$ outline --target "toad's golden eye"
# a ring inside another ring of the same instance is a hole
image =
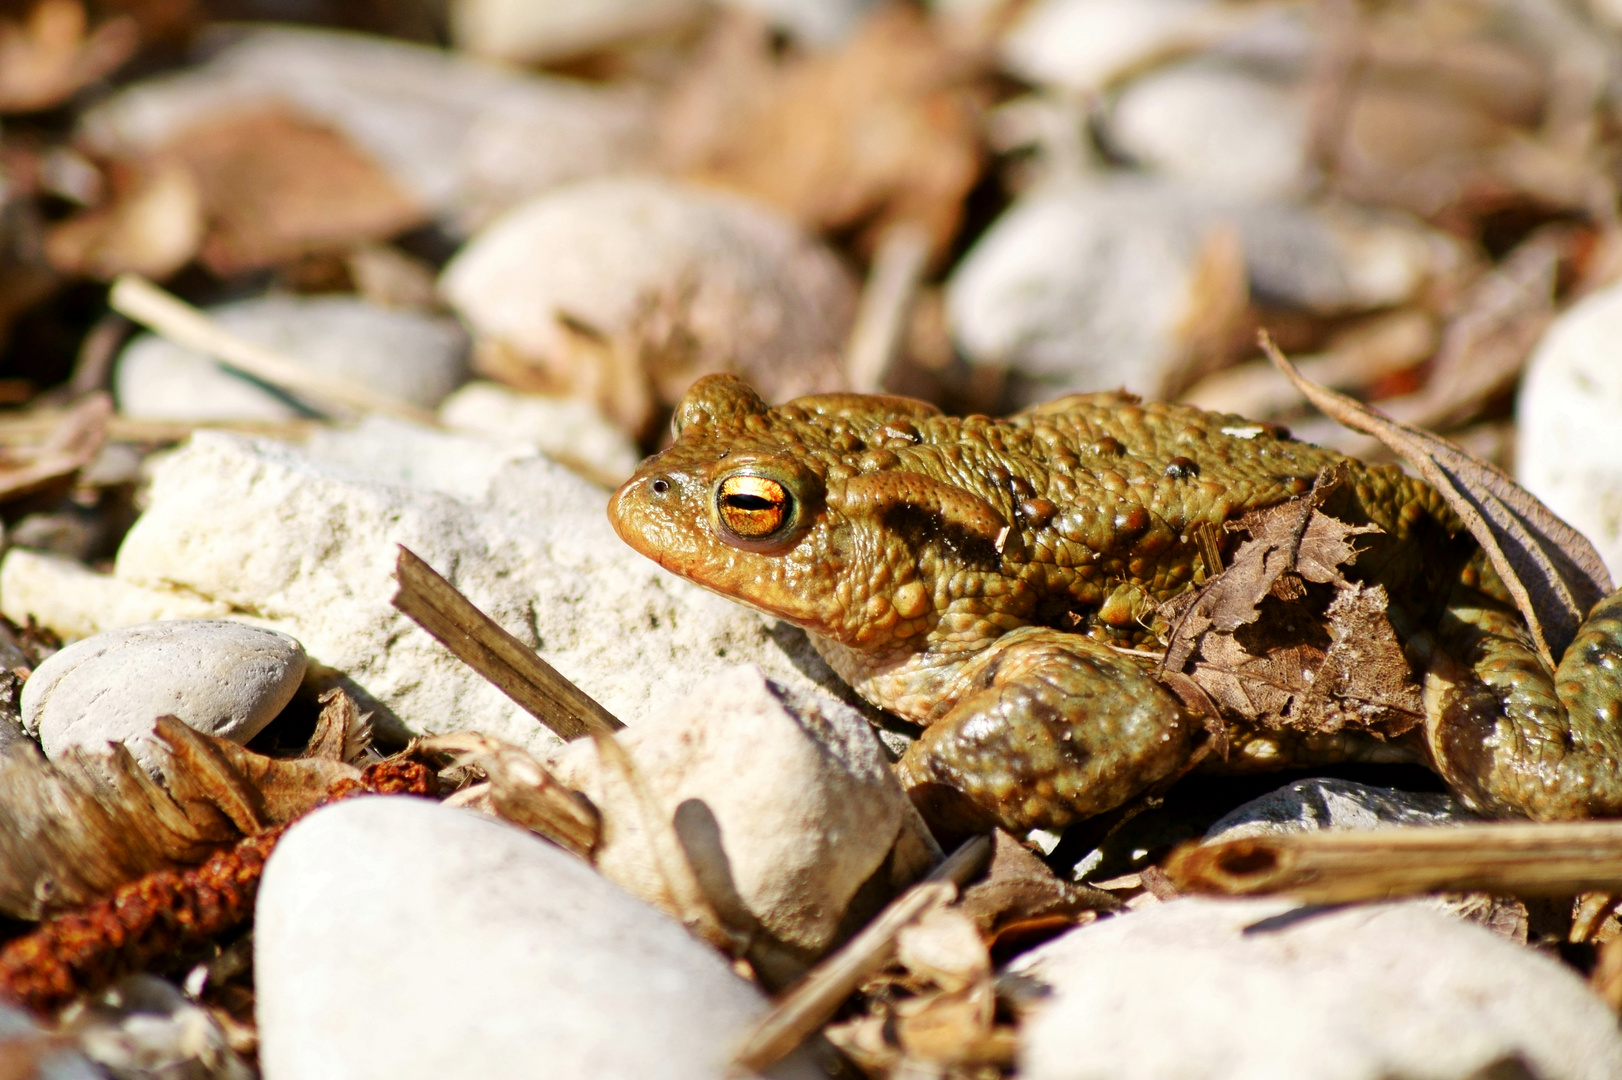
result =
[[[721,523],[725,529],[741,539],[758,540],[767,538],[780,531],[791,518],[792,498],[782,484],[769,478],[750,475],[735,475],[722,480],[717,493],[717,506]]]

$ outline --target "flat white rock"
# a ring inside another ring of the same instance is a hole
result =
[[[1297,781],[1239,806],[1212,824],[1204,836],[1210,840],[1297,833],[1333,829],[1370,829],[1389,826],[1439,825],[1474,823],[1480,820],[1446,793],[1410,792],[1367,785],[1345,780],[1316,777]]]
[[[1188,347],[1185,335],[1206,301],[1199,294],[1202,250],[1224,229],[1238,236],[1252,293],[1276,303],[1326,315],[1373,309],[1403,302],[1463,257],[1458,244],[1405,218],[1337,208],[1314,208],[1213,197],[1197,188],[1167,180],[1117,176],[1040,186],[1011,206],[975,244],[949,278],[946,296],[948,321],[955,338],[972,362],[1010,366],[1020,403],[1046,400],[1061,393],[1121,388],[1158,398],[1173,389]]]
[[[578,399],[525,394],[493,382],[475,380],[456,390],[439,406],[437,417],[445,426],[472,434],[530,443],[549,456],[606,485],[616,486],[631,475],[643,456],[636,444],[589,403]]]
[[[178,73],[140,80],[85,113],[81,133],[94,147],[108,152],[153,150],[198,122],[244,107],[280,102],[334,126],[382,163],[395,180],[454,227],[472,228],[533,194],[571,179],[640,167],[651,153],[652,103],[641,91],[599,87],[492,66],[444,51],[370,35],[282,26],[262,26],[213,38],[217,49],[207,62]]]
[[[659,714],[733,663],[751,662],[792,687],[841,686],[797,632],[774,631],[758,614],[678,580],[619,541],[606,520],[607,493],[527,447],[375,420],[354,430],[325,432],[305,448],[217,433],[200,433],[155,468],[147,509],[125,538],[110,579],[14,549],[0,566],[0,610],[22,622],[30,612],[51,627],[91,625],[121,612],[141,615],[171,602],[213,605],[298,638],[316,663],[339,674],[380,727],[396,734],[477,730],[543,751],[558,739],[392,606],[397,545],[404,544],[445,575],[477,605],[629,724]],[[52,591],[66,577],[72,589]]]
[[[1209,190],[1249,198],[1285,196],[1301,190],[1308,161],[1309,105],[1306,93],[1291,83],[1269,78],[1229,65],[1194,60],[1153,72],[1127,83],[1109,110],[1106,127],[1111,144],[1154,172],[1180,178]]]
[[[151,735],[155,718],[168,714],[205,733],[245,744],[280,712],[300,686],[306,670],[306,656],[298,641],[289,635],[225,620],[180,620],[139,625],[110,631],[67,645],[40,665],[24,684],[20,702],[25,729],[39,739],[47,758],[55,758],[71,747],[99,750],[109,742],[122,743],[149,769],[157,767]]]
[[[1000,48],[1003,65],[1012,73],[1032,82],[1070,91],[1095,92],[1151,62],[1202,48],[1255,21],[1273,4],[1233,5],[1214,0],[1039,0],[1025,8],[1003,37]]]
[[[692,818],[692,827],[721,842],[738,896],[759,921],[779,939],[809,954],[820,954],[833,944],[845,913],[860,888],[883,869],[885,879],[874,883],[877,904],[927,871],[940,852],[887,764],[872,727],[857,710],[822,693],[795,693],[751,665],[741,665],[714,676],[682,704],[646,720],[619,736],[645,787],[669,819],[686,800],[700,800],[709,811],[709,822]],[[563,748],[552,762],[559,779],[603,808],[608,827],[594,855],[601,873],[652,903],[667,902],[663,876],[640,822],[633,796],[603,771],[591,740],[579,740]]]
[[[321,373],[335,375],[421,408],[432,409],[467,379],[467,336],[453,320],[375,305],[356,298],[269,296],[222,305],[208,312],[225,328],[248,341],[275,350]],[[210,358],[151,335],[142,335],[123,350],[115,370],[114,389],[121,413],[132,417],[172,420],[285,420],[307,414],[282,395],[223,369]]]
[[[1622,354],[1622,283],[1615,283],[1583,299],[1557,318],[1544,334],[1528,364],[1518,396],[1516,470],[1520,482],[1595,544],[1614,578],[1622,578]]]
[[[613,178],[575,184],[540,196],[483,229],[446,267],[440,290],[476,334],[481,350],[506,350],[544,379],[583,396],[593,396],[614,419],[632,428],[655,409],[647,395],[672,404],[699,375],[728,370],[748,378],[770,399],[845,388],[839,358],[854,315],[855,282],[828,247],[805,235],[777,211],[745,199],[657,178]],[[625,373],[597,357],[605,351],[588,338],[614,343],[642,368]]]
[[[494,1077],[542,1080],[721,1080],[732,1045],[768,1007],[761,993],[734,974],[725,960],[667,917],[604,880],[582,861],[513,826],[411,797],[363,797],[318,811],[291,828],[268,862],[256,905],[255,967],[261,1066],[266,1080],[483,1080]],[[771,1075],[811,1078],[820,1072],[794,1059]]]
[[[1612,1080],[1622,1076],[1622,1040],[1615,1017],[1575,972],[1537,951],[1508,943],[1491,932],[1413,903],[1358,906],[1282,918],[1292,905],[1276,900],[1180,899],[1079,928],[1018,958],[1010,969],[1053,988],[1024,1028],[1019,1075],[1027,1080],[1250,1080],[1309,1076],[1321,1080],[1384,1080],[1395,1077],[1459,1080],[1501,1074],[1555,1080]]]

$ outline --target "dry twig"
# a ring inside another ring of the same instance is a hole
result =
[[[991,855],[992,841],[985,835],[967,841],[922,882],[916,884],[890,903],[872,922],[834,954],[823,961],[785,995],[771,1011],[751,1029],[733,1059],[737,1070],[761,1072],[790,1053],[826,1022],[867,977],[890,961],[896,955],[896,938],[902,930],[929,911],[954,900],[960,887],[977,875]]]
[[[846,366],[852,390],[863,393],[881,392],[887,374],[901,345],[919,282],[929,256],[930,238],[926,229],[913,222],[901,222],[886,229],[877,246],[846,353]]]
[[[1181,889],[1232,895],[1283,894],[1311,903],[1336,903],[1438,891],[1478,891],[1527,896],[1565,896],[1587,891],[1622,892],[1622,822],[1572,822],[1566,823],[1397,828],[1248,837],[1180,847],[1166,864],[1166,872]]]
[[[108,297],[110,307],[182,347],[214,357],[231,368],[295,394],[306,395],[322,403],[361,413],[379,412],[430,425],[438,423],[431,413],[398,399],[312,367],[276,351],[245,340],[225,329],[203,312],[187,304],[138,275],[124,274],[117,279]]]
[[[395,573],[398,589],[392,605],[418,623],[456,656],[566,741],[594,733],[610,733],[623,729],[623,723],[468,600],[419,557],[401,545]]]

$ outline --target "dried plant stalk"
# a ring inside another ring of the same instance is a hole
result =
[[[1622,892],[1622,822],[1595,822],[1399,828],[1250,837],[1184,846],[1172,854],[1165,870],[1181,890],[1233,895],[1282,894],[1313,903],[1337,903],[1437,891],[1476,891],[1527,896],[1565,896],[1587,891]]]
[[[893,901],[858,934],[822,962],[784,996],[773,1009],[752,1028],[732,1060],[739,1070],[761,1072],[786,1056],[826,1022],[867,977],[895,958],[899,933],[929,911],[955,900],[958,889],[982,870],[993,851],[991,837],[979,836],[964,843],[924,881],[914,885]]]
[[[178,345],[215,358],[240,371],[286,391],[310,397],[321,403],[360,413],[379,412],[430,425],[438,424],[433,414],[391,396],[379,394],[362,385],[322,371],[276,351],[245,340],[225,329],[209,316],[136,274],[121,274],[109,294],[110,307]]]
[[[418,556],[401,545],[395,573],[398,589],[392,605],[418,623],[456,656],[566,741],[594,733],[610,733],[623,729],[623,723],[468,600]]]

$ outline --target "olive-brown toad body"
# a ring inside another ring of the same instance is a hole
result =
[[[732,376],[715,376],[697,383],[677,411],[675,443],[643,465],[614,496],[609,514],[621,538],[671,571],[803,628],[837,672],[870,701],[927,728],[899,765],[903,780],[935,818],[967,826],[1056,827],[1116,805],[1176,770],[1187,758],[1197,726],[1128,647],[1147,641],[1146,614],[1204,574],[1196,531],[1219,537],[1223,521],[1306,493],[1321,469],[1348,460],[1262,423],[1112,394],[1068,397],[1004,420],[946,417],[925,403],[888,396],[820,395],[772,408]],[[1444,613],[1474,548],[1433,490],[1394,467],[1353,464],[1337,516],[1381,529],[1358,565],[1404,601],[1408,623],[1428,626]],[[1441,729],[1430,733],[1426,752],[1453,755],[1433,763],[1463,795],[1485,809],[1551,816],[1538,799],[1503,791],[1528,786],[1524,767],[1454,764],[1466,756]],[[1453,634],[1464,651],[1479,647],[1479,619]],[[1572,816],[1560,794],[1552,816]]]

